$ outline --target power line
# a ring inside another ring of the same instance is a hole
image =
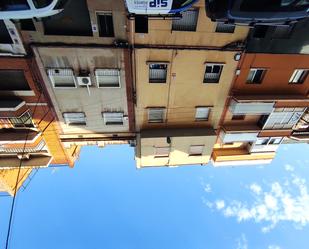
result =
[[[18,187],[19,181],[20,172],[22,167],[22,159],[24,155],[27,142],[29,134],[30,134],[30,129],[28,129],[26,134],[25,141],[23,147],[22,155],[20,161],[20,163],[18,169],[17,175],[14,192],[13,198],[10,210],[9,221],[7,232],[5,247],[5,249],[8,249],[9,247],[10,236],[13,222],[14,206],[15,208],[16,195]],[[38,103],[42,95],[42,93],[41,91],[38,99],[36,103]],[[37,104],[36,104],[34,109],[33,114],[35,113],[37,106]]]

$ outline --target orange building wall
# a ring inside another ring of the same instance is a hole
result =
[[[258,94],[267,95],[276,94],[274,95],[282,94],[286,94],[290,95],[295,94],[307,95],[309,90],[309,76],[303,84],[290,84],[288,83],[291,76],[295,69],[309,69],[309,55],[277,54],[248,54],[244,53],[238,67],[240,70],[240,75],[236,79],[233,89],[233,94]],[[263,68],[268,69],[261,84],[247,84],[246,82],[250,69],[251,68]]]
[[[80,151],[75,148],[74,152],[67,150],[62,146],[59,136],[60,131],[60,127],[57,123],[57,118],[55,118],[53,110],[48,100],[42,91],[40,84],[41,84],[41,80],[35,64],[35,60],[28,58],[6,58],[2,57],[0,60],[0,69],[10,69],[23,70],[27,81],[29,86],[34,93],[34,96],[21,96],[20,98],[24,100],[32,115],[33,121],[38,127],[41,132],[49,150],[53,157],[52,164],[68,164],[72,167],[77,156],[76,151]]]

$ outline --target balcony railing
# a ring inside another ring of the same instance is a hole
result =
[[[0,128],[21,128],[30,127],[28,128],[34,127],[32,120],[32,117],[29,111],[27,111],[22,114],[22,115],[18,117],[14,117],[0,118]]]
[[[21,153],[29,153],[42,152],[46,151],[47,153],[47,149],[45,141],[42,139],[36,146],[30,147],[24,147],[26,148],[21,147],[17,148],[18,147],[10,147],[0,146],[0,153],[6,154]]]

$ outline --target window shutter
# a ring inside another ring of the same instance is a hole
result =
[[[168,157],[170,152],[170,147],[155,147],[155,157]]]
[[[195,115],[196,120],[208,120],[209,113],[210,109],[207,107],[197,107],[196,110],[196,117]]]
[[[182,13],[182,18],[180,19],[173,19],[172,24],[172,30],[177,31],[195,31],[196,29],[198,17],[198,13],[199,13],[197,9],[193,10],[188,10]]]
[[[123,113],[121,112],[104,112],[103,115],[104,123],[107,125],[122,125],[123,123]]]
[[[75,82],[74,73],[72,69],[48,69],[47,72],[50,79],[53,84],[54,87],[75,87]]]
[[[95,74],[98,86],[101,87],[120,87],[119,76],[119,70],[117,69],[96,69],[95,72]]]
[[[192,145],[190,146],[189,155],[202,155],[204,147],[204,145]]]
[[[166,82],[167,70],[167,64],[150,64],[149,67],[149,82],[152,83],[164,83]]]
[[[148,116],[149,122],[163,122],[164,120],[164,112],[165,108],[150,108],[148,111]]]
[[[222,33],[234,33],[235,27],[235,25],[231,24],[219,23],[221,22],[217,23],[216,30],[215,32]]]
[[[86,125],[86,123],[85,114],[81,112],[78,112],[74,113],[63,113],[63,116],[65,120],[66,124],[71,125]]]

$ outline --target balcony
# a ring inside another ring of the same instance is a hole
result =
[[[32,117],[29,111],[28,110],[26,111],[20,115],[18,116],[13,114],[18,114],[18,112],[11,114],[6,113],[7,115],[11,115],[10,117],[6,117],[4,118],[0,116],[0,128],[34,128],[34,125],[32,121]]]
[[[28,157],[19,158],[15,156],[11,155],[13,156],[0,156],[0,169],[4,169],[17,168],[21,167],[24,168],[31,168],[44,167],[48,167],[48,166],[52,160],[52,157],[48,155],[31,155]]]
[[[234,115],[239,115],[243,114],[255,115],[268,114],[272,112],[275,104],[275,102],[254,102],[254,100],[251,102],[238,102],[237,100],[233,99],[229,107],[230,112]]]
[[[36,131],[31,130],[27,129],[0,129],[0,145],[7,144],[12,144],[16,143],[23,144],[26,140],[27,142],[28,143],[34,143],[39,137],[40,135],[41,134]]]
[[[0,155],[7,154],[14,154],[12,155],[24,153],[30,154],[29,153],[33,154],[38,153],[48,153],[48,150],[45,142],[43,138],[39,138],[41,139],[36,139],[38,140],[31,144],[26,144],[25,148],[24,145],[24,143],[7,144],[1,145],[0,143]]]
[[[215,149],[213,150],[212,159],[213,164],[215,167],[220,166],[234,166],[249,165],[266,164],[270,163],[277,153],[273,152],[249,153],[248,148],[218,148],[220,149]]]

